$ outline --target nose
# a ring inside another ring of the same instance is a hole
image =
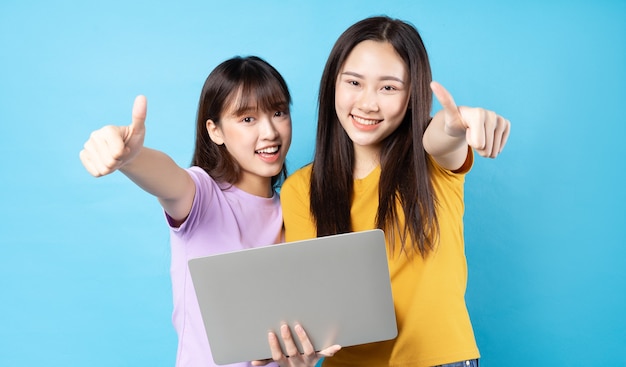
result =
[[[364,89],[361,93],[359,97],[357,106],[361,110],[365,112],[374,112],[378,110],[377,95],[376,91],[369,89]]]
[[[267,117],[262,119],[261,123],[259,125],[260,132],[259,133],[261,138],[267,140],[273,140],[277,138],[279,134],[276,128],[275,123],[271,117]]]

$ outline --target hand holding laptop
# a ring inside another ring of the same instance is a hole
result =
[[[237,251],[192,259],[188,263],[213,358],[218,365],[257,360],[257,366],[275,359],[282,367],[306,366],[314,360],[333,355],[342,347],[393,339],[397,336],[397,326],[391,289],[384,232],[380,229],[348,233]],[[250,300],[263,300],[254,304],[255,310],[250,313]]]
[[[281,336],[286,350],[282,350],[281,345],[276,334],[272,332],[268,332],[268,340],[272,354],[272,359],[282,367],[314,367],[320,359],[324,357],[331,357],[342,348],[338,345],[333,345],[316,353],[314,348],[307,335],[304,329],[301,325],[297,324],[293,327],[303,349],[303,353],[300,353],[298,348],[292,336],[291,331],[288,325],[283,324],[280,329]],[[264,360],[262,361],[253,361],[252,366],[263,366],[272,361],[272,360]]]

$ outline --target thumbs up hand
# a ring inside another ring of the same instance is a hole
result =
[[[135,98],[133,107],[131,124],[127,126],[115,126],[111,125],[105,126],[98,130],[92,132],[79,156],[83,165],[89,173],[96,177],[100,177],[111,173],[119,169],[134,159],[143,147],[145,132],[145,122],[147,110],[147,101],[145,96],[140,95]]]
[[[501,153],[508,139],[510,132],[510,121],[492,111],[481,108],[474,108],[462,106],[457,106],[451,94],[440,84],[433,81],[431,84],[431,88],[435,96],[443,108],[445,119],[444,132],[451,137],[464,137],[467,144],[473,148],[480,155],[484,157],[495,158]]]

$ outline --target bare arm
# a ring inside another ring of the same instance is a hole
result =
[[[182,222],[190,212],[195,192],[195,184],[187,172],[176,164],[170,157],[163,153],[143,146],[145,134],[145,122],[147,107],[147,102],[144,96],[138,96],[134,102],[131,125],[125,126],[106,126],[93,132],[80,153],[80,159],[87,170],[95,177],[103,176],[119,170],[144,190],[158,198],[165,211],[175,220]]]
[[[120,171],[145,191],[157,197],[162,206],[169,216],[180,224],[188,216],[193,202],[195,191],[195,184],[187,172],[176,164],[169,156],[162,152],[148,148],[143,147],[137,156],[130,162],[120,168]]]
[[[432,82],[431,87],[435,96],[439,101],[443,109],[435,114],[423,137],[424,148],[443,168],[455,170],[461,167],[467,156],[467,145],[471,147],[479,154],[484,157],[495,158],[504,148],[510,132],[510,122],[494,112],[481,108],[457,107],[450,93],[437,82]]]

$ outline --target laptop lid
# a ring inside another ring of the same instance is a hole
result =
[[[286,323],[292,326],[297,322],[303,326],[315,349],[319,351],[337,343],[343,347],[392,339],[398,336],[387,261],[384,233],[378,230],[348,233],[191,259],[188,263],[211,350],[215,363],[224,364],[272,358],[266,334],[273,330],[282,342],[279,331],[281,324]],[[298,349],[303,350],[292,330]]]

